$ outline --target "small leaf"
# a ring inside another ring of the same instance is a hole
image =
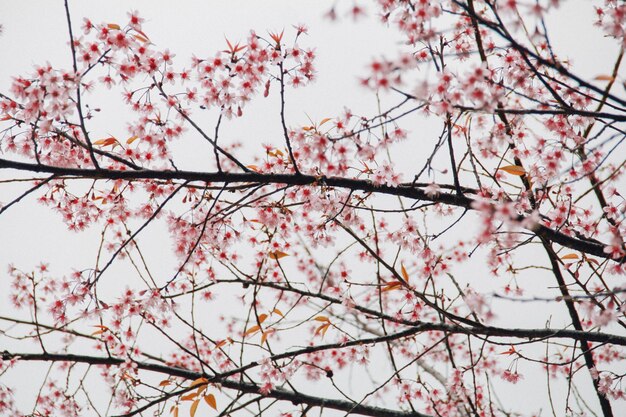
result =
[[[599,75],[595,77],[594,76],[594,80],[601,81],[612,81],[615,79],[614,77],[609,75],[603,74],[604,75]]]
[[[263,345],[266,341],[268,336],[268,332],[262,332],[261,339],[261,345]]]
[[[246,167],[251,170],[255,172],[260,172],[258,166],[254,165],[247,165]]]
[[[406,270],[406,269],[402,263],[401,266],[401,272],[402,276],[407,284],[409,280],[409,276]]]
[[[204,398],[205,402],[212,408],[216,410],[217,410],[217,406],[215,398],[213,394],[207,394],[209,395],[205,395]]]
[[[326,322],[330,322],[329,318],[325,316],[321,316],[321,315],[314,318],[315,321]]]
[[[93,141],[93,145],[104,146],[108,146],[118,144],[118,143],[117,139],[113,137],[108,137],[110,138],[106,138],[98,140],[94,142]]]
[[[329,322],[327,323],[322,325],[317,328],[315,332],[315,335],[321,334],[323,338],[325,335],[325,334],[330,326],[332,324]]]
[[[522,176],[526,174],[526,170],[522,167],[517,165],[511,165],[507,166],[501,167],[498,169],[506,172],[512,175],[521,176]]]
[[[96,331],[91,334],[91,336],[93,336],[98,335],[110,330],[107,326],[99,325],[94,325],[93,327],[100,329]]]
[[[562,260],[568,260],[579,259],[579,255],[576,253],[569,253],[571,254],[567,254],[561,257]]]
[[[172,382],[171,380],[167,379],[162,381],[158,384],[158,385],[162,387],[164,387],[171,384]]]
[[[209,381],[207,380],[209,379],[202,377],[195,380],[190,384],[189,388],[191,388],[200,385],[205,384]]]
[[[194,417],[198,407],[200,400],[201,399],[196,399],[192,404],[190,410],[190,417]]]
[[[384,292],[396,290],[402,288],[403,284],[401,281],[392,281],[388,283],[387,283],[383,289],[382,292]]]
[[[144,43],[148,42],[148,39],[140,35],[134,35],[135,38],[141,42],[145,42]]]
[[[222,347],[227,344],[229,340],[225,339],[225,340],[218,341],[216,344],[215,349],[218,349]]]
[[[191,393],[180,397],[181,402],[182,401],[189,401],[194,400],[197,396],[197,392],[193,392]]]
[[[110,29],[116,30],[120,30],[122,28],[117,24],[113,23],[109,23],[108,25],[107,23],[107,27]]]
[[[516,353],[518,353],[517,352],[514,347],[515,346],[511,346],[507,351],[500,352],[500,354],[505,355],[512,355]]]
[[[277,314],[282,317],[284,317],[283,313],[277,308],[274,308],[272,311],[272,312]]]
[[[251,327],[243,334],[247,336],[255,333],[259,331],[260,330],[260,326],[256,325]]]
[[[268,315],[266,314],[262,314],[258,316],[258,323],[261,324],[267,319]]]
[[[276,251],[270,251],[268,254],[268,256],[272,259],[277,260],[290,255],[288,255],[288,254],[278,250]]]
[[[129,138],[128,138],[126,142],[127,144],[131,144],[136,140],[138,139],[138,136],[133,136]]]
[[[321,120],[319,124],[319,126],[321,126],[331,120],[333,119],[331,118],[325,118]]]

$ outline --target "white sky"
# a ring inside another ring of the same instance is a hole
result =
[[[356,112],[373,114],[376,109],[375,95],[358,87],[358,76],[366,74],[365,66],[372,58],[385,54],[394,55],[400,36],[369,20],[353,23],[348,17],[339,23],[332,23],[322,17],[334,2],[317,0],[199,1],[134,0],[130,1],[70,1],[75,32],[79,32],[82,17],[86,16],[97,22],[103,21],[124,23],[128,10],[138,10],[145,19],[144,30],[159,48],[168,48],[176,54],[176,62],[187,64],[192,53],[203,56],[225,47],[225,36],[234,41],[244,38],[251,28],[262,34],[267,30],[278,31],[303,22],[309,26],[309,35],[299,43],[304,46],[317,48],[318,80],[313,85],[288,94],[287,119],[291,125],[306,124],[309,117],[316,121],[339,114],[345,105]],[[57,215],[51,215],[46,208],[35,204],[33,198],[28,199],[0,216],[0,298],[6,289],[5,266],[11,262],[27,271],[42,260],[51,262],[53,271],[60,275],[91,264],[99,231],[94,228],[82,234],[69,234]],[[0,0],[0,23],[4,28],[0,41],[0,91],[7,92],[12,76],[30,72],[33,65],[49,61],[55,66],[70,68],[71,62],[67,43],[68,37],[62,1]],[[547,22],[558,55],[571,57],[576,73],[588,77],[609,73],[616,51],[615,43],[605,41],[598,30],[590,26],[588,16],[592,15],[591,4],[585,0],[571,0],[564,4],[558,16]],[[247,156],[258,152],[264,143],[281,143],[276,100],[274,95],[267,101],[258,100],[246,108],[246,117],[225,124],[222,137],[244,141]],[[534,378],[529,377],[518,385],[503,388],[503,396],[522,407],[531,399],[545,403],[545,385],[533,385]],[[123,114],[116,113],[116,101],[102,102],[103,114],[91,127],[95,133],[125,135]],[[171,269],[175,263],[165,234],[157,230],[145,233],[155,244],[150,250],[156,265]],[[508,326],[543,326],[548,319],[547,312],[531,310],[524,304],[505,319]],[[199,141],[180,144],[176,154],[180,168],[202,168],[203,156],[194,150]],[[29,388],[30,376],[13,374],[14,383],[23,389],[17,392],[18,405],[27,405],[33,393]],[[465,278],[477,287],[490,288],[479,277],[488,275],[484,267],[475,261]],[[20,188],[1,186],[0,201],[5,202],[18,193]],[[439,132],[414,120],[413,130],[416,136]],[[416,161],[399,153],[395,161],[402,167],[410,167]],[[543,288],[546,276],[524,276],[524,280],[537,280],[538,287]],[[0,299],[0,315],[10,315],[4,299]],[[615,403],[616,416],[626,412],[625,403]],[[204,120],[210,127],[215,115],[206,115]],[[531,258],[541,254],[530,249],[526,252]],[[0,171],[0,179],[11,175]],[[554,392],[557,398],[564,393]]]

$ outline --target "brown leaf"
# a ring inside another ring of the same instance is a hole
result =
[[[198,407],[200,400],[201,399],[196,399],[192,404],[190,410],[190,417],[194,417]]]
[[[203,377],[202,377],[195,380],[190,384],[189,388],[191,388],[200,385],[206,384],[208,381],[208,379]]]
[[[255,325],[251,327],[244,333],[247,336],[255,333],[259,331],[261,326]]]
[[[396,290],[402,288],[403,284],[401,281],[392,281],[388,283],[387,283],[383,289],[382,292],[384,292]]]
[[[268,254],[268,256],[272,259],[277,260],[290,255],[281,251],[270,251]]]
[[[599,75],[595,77],[594,76],[594,80],[601,81],[613,81],[615,78],[613,76],[604,74],[603,75]]]
[[[217,407],[215,398],[213,394],[209,394],[204,396],[204,399],[207,404],[214,409],[217,410]]]
[[[401,272],[402,276],[407,284],[409,280],[409,276],[403,264],[401,264]]]
[[[506,172],[512,175],[521,176],[526,175],[526,171],[522,166],[514,165],[511,165],[507,166],[501,167],[498,169]]]

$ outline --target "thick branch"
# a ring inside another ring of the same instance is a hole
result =
[[[268,174],[253,172],[234,173],[228,172],[169,171],[153,170],[128,171],[114,170],[69,168],[13,161],[0,158],[0,169],[13,169],[32,172],[41,172],[58,175],[97,179],[114,179],[135,180],[150,179],[231,183],[245,183],[303,185],[319,185],[331,187],[344,188],[349,190],[404,197],[417,200],[429,201],[473,210],[472,204],[474,200],[466,196],[448,193],[440,193],[436,195],[429,195],[423,190],[410,185],[391,186],[375,184],[370,181],[349,178],[286,174]],[[532,232],[548,241],[591,255],[609,259],[609,255],[605,251],[606,245],[599,242],[578,239],[559,232],[540,224],[535,224],[532,228]],[[621,263],[626,262],[626,256],[612,260]],[[524,216],[520,216],[519,221],[524,220]]]

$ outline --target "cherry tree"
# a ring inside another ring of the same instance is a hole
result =
[[[33,257],[30,265],[10,264],[2,275],[0,343],[0,415],[50,416],[117,415],[282,415],[456,416],[621,415],[626,409],[625,203],[624,199],[626,96],[621,64],[626,44],[626,4],[616,0],[599,2],[588,17],[619,51],[595,78],[583,77],[551,41],[549,22],[559,21],[559,0],[380,0],[368,3],[340,3],[319,13],[341,26],[368,15],[402,39],[396,50],[374,58],[355,77],[380,105],[376,113],[358,114],[350,109],[299,125],[287,120],[290,93],[301,88],[315,88],[317,45],[310,44],[307,25],[286,21],[284,31],[257,29],[240,41],[218,39],[222,46],[187,58],[152,43],[154,28],[133,10],[125,22],[100,22],[95,15],[80,20],[64,2],[71,60],[64,68],[41,63],[0,91],[0,164],[3,185],[1,214],[33,203],[48,208],[75,238],[94,232],[100,241],[90,259],[78,258],[70,268]],[[259,123],[275,123],[280,135],[266,145],[257,138],[233,138],[223,129],[252,110],[256,101],[268,103],[276,117]],[[177,149],[191,140],[204,161],[201,169],[190,169]],[[33,389],[28,403],[17,401],[16,381],[27,372]],[[106,94],[118,101],[114,112],[103,111],[98,103]],[[122,120],[124,129],[115,134],[93,126]],[[157,228],[169,237],[156,243],[150,234]],[[175,258],[175,267],[164,267],[159,257]]]

